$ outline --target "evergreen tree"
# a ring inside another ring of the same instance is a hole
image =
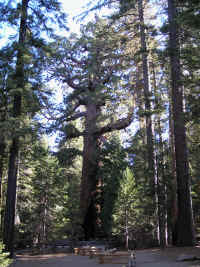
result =
[[[123,175],[120,180],[120,185],[118,191],[118,197],[116,202],[115,203],[114,211],[112,215],[113,220],[113,224],[112,228],[113,230],[113,234],[119,234],[125,242],[126,245],[125,245],[127,249],[130,249],[129,243],[129,239],[131,239],[135,238],[133,233],[135,232],[136,216],[137,211],[136,210],[136,195],[137,189],[133,175],[132,171],[127,167],[123,172]]]
[[[16,236],[15,243],[17,247],[23,248],[26,246],[37,245],[42,245],[55,239],[66,235],[65,231],[66,221],[70,218],[65,216],[65,209],[69,209],[66,205],[66,198],[68,198],[68,194],[67,189],[69,185],[68,177],[70,176],[70,173],[66,173],[64,169],[60,165],[56,157],[51,154],[48,147],[46,138],[42,138],[33,143],[30,148],[21,150],[21,158],[18,183],[17,192],[17,202],[16,209],[18,217],[16,228]]]
[[[82,28],[82,36],[79,38],[74,35],[69,40],[63,39],[58,45],[54,44],[55,49],[57,53],[56,61],[51,69],[53,69],[52,76],[67,84],[71,88],[72,92],[66,98],[67,107],[63,112],[62,120],[67,122],[65,127],[66,139],[75,138],[83,135],[83,164],[82,171],[80,205],[84,228],[87,229],[87,222],[91,214],[89,212],[92,201],[92,191],[94,190],[96,182],[96,176],[98,168],[98,139],[105,133],[125,128],[131,123],[132,119],[133,109],[128,102],[129,101],[125,93],[125,86],[127,82],[129,74],[123,75],[122,68],[128,69],[127,61],[128,55],[123,54],[124,50],[124,45],[119,33],[117,31],[117,27],[110,27],[109,30],[107,26],[108,21],[101,20],[97,18],[95,23],[90,23]],[[126,103],[130,105],[127,116],[119,119],[117,117],[117,104],[119,106],[118,91],[124,102],[122,106],[127,113]],[[84,130],[80,131],[71,123],[79,118],[82,118],[84,123]],[[127,89],[126,94],[131,96]],[[93,236],[86,236],[87,239]]]
[[[12,144],[10,150],[10,156],[9,160],[7,196],[5,213],[4,230],[4,241],[6,245],[6,249],[10,251],[11,255],[13,254],[13,243],[14,227],[15,209],[16,193],[17,171],[19,160],[19,137],[13,137]],[[19,89],[24,89],[24,62],[22,48],[24,48],[25,41],[26,35],[26,31],[28,2],[27,0],[23,0],[21,10],[21,14],[19,34],[19,40],[18,44],[20,48],[19,48],[17,56],[16,69],[16,75],[13,77],[17,80],[16,85],[17,92],[14,93],[13,108],[13,118],[18,119],[21,115],[21,93]]]
[[[190,190],[190,180],[189,171],[187,150],[186,139],[186,133],[183,112],[183,91],[181,79],[180,56],[179,29],[179,27],[176,21],[177,16],[177,12],[176,1],[170,0],[168,2],[169,33],[170,58],[171,68],[171,77],[172,99],[172,105],[174,125],[174,135],[175,151],[176,163],[177,185],[178,210],[177,233],[177,237],[176,244],[180,246],[194,245],[195,239],[194,230],[193,213],[191,203],[192,205]]]
[[[100,210],[99,215],[100,219],[99,226],[103,236],[112,237],[113,233],[112,229],[113,227],[113,220],[112,215],[113,215],[117,199],[121,181],[123,178],[123,174],[128,164],[127,159],[126,160],[127,155],[125,150],[122,146],[119,137],[114,133],[109,137],[108,136],[102,146],[100,153],[100,165],[97,176],[99,185],[98,189],[101,191],[97,195],[96,200]]]
[[[82,142],[82,138],[71,140],[70,144],[64,139],[59,140],[58,152],[55,153],[63,170],[63,175],[66,177],[67,183],[64,196],[64,205],[63,210],[58,219],[59,224],[61,220],[64,222],[62,228],[61,226],[59,232],[64,233],[61,235],[65,235],[73,240],[78,240],[76,239],[84,238],[84,236],[81,225],[82,221],[80,217],[80,200],[79,196],[80,192],[80,183],[82,164],[82,153],[81,151],[83,146]]]
[[[53,32],[52,22],[58,22],[60,26],[64,26],[63,23],[66,17],[61,13],[60,4],[56,1],[37,1],[23,0],[16,6],[10,5],[10,2],[6,3],[1,3],[1,13],[3,16],[3,23],[7,22],[14,26],[19,24],[19,28],[17,29],[18,41],[14,43],[15,50],[15,59],[16,61],[14,74],[12,76],[12,87],[10,91],[13,99],[12,102],[12,117],[18,127],[21,128],[24,102],[27,97],[27,91],[29,87],[29,83],[33,82],[30,91],[35,90],[39,83],[34,83],[30,74],[30,68],[36,65],[29,61],[31,57],[29,49],[32,45],[36,51],[35,55],[38,59],[40,54],[39,51],[43,43],[40,37],[42,33],[50,34],[50,38],[52,36]],[[13,138],[10,149],[8,173],[8,180],[7,195],[4,226],[4,240],[6,247],[10,252],[12,256],[13,253],[14,217],[15,217],[16,186],[19,160],[20,142],[20,134],[16,132]]]

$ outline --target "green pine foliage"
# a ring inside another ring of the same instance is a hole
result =
[[[102,206],[101,216],[103,228],[104,233],[108,236],[112,236],[112,230],[113,220],[112,216],[117,198],[121,180],[123,177],[123,172],[126,168],[128,163],[126,159],[127,155],[124,149],[120,143],[120,141],[118,137],[114,135],[104,145],[100,154],[100,158],[101,166],[99,170],[97,175],[102,181],[103,187],[102,198],[100,198],[100,203]]]
[[[136,217],[137,211],[135,208],[137,199],[136,198],[137,187],[136,186],[134,177],[132,172],[130,168],[128,167],[123,171],[123,175],[121,181],[120,179],[120,184],[118,192],[117,200],[115,203],[114,211],[112,216],[113,218],[113,222],[112,229],[113,235],[124,236],[125,236],[126,232],[126,228],[128,228],[130,234],[131,231],[132,233],[136,229],[135,225],[137,221]]]
[[[59,143],[59,149],[56,153],[59,163],[63,170],[63,174],[65,178],[66,182],[65,190],[63,194],[63,207],[61,211],[57,217],[57,235],[61,238],[65,237],[70,239],[77,240],[83,236],[81,225],[80,208],[79,210],[80,202],[80,182],[82,163],[82,154],[80,151],[82,148],[82,138],[78,138],[70,142],[65,142],[61,139]]]
[[[66,165],[61,157],[60,153],[51,153],[48,146],[47,138],[41,138],[40,140],[34,141],[34,145],[27,144],[26,148],[21,151],[21,157],[17,195],[17,213],[15,243],[16,248],[22,248],[29,247],[33,245],[47,243],[57,239],[71,238],[76,239],[81,235],[79,209],[80,174],[81,170],[81,159],[79,155],[74,159],[73,153],[68,155],[68,162],[74,163],[71,165]]]
[[[7,267],[11,264],[13,260],[8,257],[9,255],[9,253],[5,252],[4,251],[4,246],[2,242],[0,242],[0,266],[3,267]]]
[[[5,31],[8,32],[11,27],[12,29],[13,35],[2,36],[5,40],[6,45],[1,48],[1,63],[1,83],[4,87],[3,92],[1,89],[1,95],[4,91],[4,97],[0,101],[4,100],[6,95],[6,100],[9,105],[3,108],[7,110],[6,123],[1,124],[1,114],[0,117],[0,128],[2,124],[2,132],[7,131],[8,135],[7,137],[24,136],[34,131],[34,129],[38,130],[39,124],[37,115],[40,110],[45,108],[49,104],[50,89],[46,90],[44,86],[44,79],[47,75],[44,75],[45,59],[50,56],[49,42],[59,28],[63,30],[67,30],[66,23],[66,14],[60,11],[62,8],[60,3],[56,0],[49,0],[47,1],[28,1],[26,25],[24,25],[26,29],[26,36],[23,44],[19,44],[19,24],[22,14],[22,2],[14,3],[11,4],[10,1],[1,2],[1,12],[0,26],[5,27]],[[22,96],[21,114],[19,118],[12,118],[12,103],[13,97],[18,94]],[[19,50],[22,55],[21,62],[23,61],[23,73],[23,77],[19,77],[20,75],[15,73],[16,64]],[[6,75],[3,80],[4,73]],[[20,89],[19,86],[16,84],[20,84]]]
[[[22,246],[31,245],[34,243],[45,243],[49,240],[53,239],[57,228],[55,224],[59,223],[57,218],[63,209],[65,194],[67,183],[63,169],[60,167],[56,158],[50,154],[46,142],[41,141],[32,146],[32,152],[25,151],[24,155],[22,154],[22,167],[19,174],[18,196],[17,201],[17,213],[19,217],[19,221],[17,225],[17,246]],[[37,231],[33,230],[37,228]]]

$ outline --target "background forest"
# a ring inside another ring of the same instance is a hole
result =
[[[200,115],[199,104],[200,92],[199,81],[200,63],[199,59],[200,27],[199,1],[157,0],[108,0],[92,1],[80,18],[80,34],[70,32],[66,14],[62,12],[62,5],[56,0],[22,0],[18,1],[0,1],[0,22],[2,33],[6,31],[7,41],[0,47],[0,237],[7,251],[13,254],[14,249],[41,244],[46,244],[59,239],[80,240],[102,239],[115,240],[127,246],[133,241],[140,247],[160,246],[164,247],[170,244],[181,246],[194,246],[198,237],[200,222],[200,167]],[[95,14],[87,24],[84,19],[89,14]],[[104,8],[110,9],[110,15],[105,17],[103,13]]]

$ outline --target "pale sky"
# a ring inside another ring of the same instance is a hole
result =
[[[69,1],[65,0],[60,0],[60,1],[62,4],[64,8],[64,9],[69,15],[73,16],[77,15],[83,10],[84,6],[86,6],[89,1],[90,0],[73,0]]]
[[[68,22],[68,27],[69,27],[71,32],[77,32],[79,29],[79,22],[74,21],[73,18],[74,17],[79,15],[84,9],[83,7],[85,7],[89,1],[90,0],[70,0],[72,1],[66,0],[60,0],[63,6],[64,10],[68,15],[67,24]]]
[[[61,4],[62,3],[64,10],[68,15],[67,24],[68,22],[68,27],[70,28],[70,32],[78,32],[80,27],[80,24],[83,24],[90,20],[91,20],[94,15],[95,14],[91,14],[82,22],[77,22],[72,18],[81,14],[85,9],[87,5],[91,0],[70,0],[72,1],[66,0],[60,0]],[[98,12],[99,15],[104,14],[102,15],[106,15],[110,13],[110,10],[107,8],[105,8]],[[94,2],[95,4],[95,1]]]

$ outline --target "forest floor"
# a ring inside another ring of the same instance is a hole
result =
[[[164,250],[159,249],[155,249],[136,250],[136,266],[139,267],[183,267],[187,266],[194,267],[200,267],[200,260],[190,261],[176,261],[181,256],[195,256],[200,258],[200,247],[186,247],[182,248],[168,248]],[[100,265],[96,259],[91,259],[87,256],[82,256],[70,254],[63,254],[59,254],[39,255],[32,256],[27,254],[21,255],[16,255],[16,259],[10,267],[56,267],[101,267],[99,266],[106,267],[112,267],[117,266],[121,267],[126,265],[120,264],[106,264]]]

